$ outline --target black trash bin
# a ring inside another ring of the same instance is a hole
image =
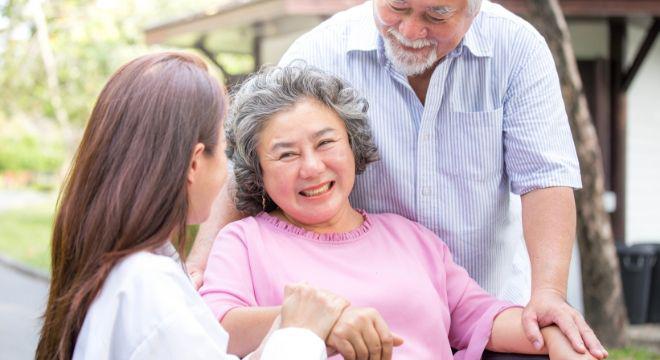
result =
[[[656,251],[655,247],[645,244],[640,244],[629,247],[622,245],[617,245],[617,251],[619,258],[624,293],[624,297],[630,324],[639,324],[647,322],[647,318],[649,306],[653,266],[656,264]]]
[[[650,292],[650,299],[648,313],[648,322],[655,323],[660,323],[660,243],[652,243],[647,245],[654,247],[656,254],[656,262],[653,268],[651,285]]]

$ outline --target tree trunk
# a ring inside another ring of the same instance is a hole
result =
[[[56,60],[53,50],[51,46],[47,20],[43,10],[42,0],[30,0],[27,5],[28,11],[35,23],[37,39],[46,75],[46,79],[52,106],[54,110],[56,120],[59,128],[64,138],[65,150],[65,160],[61,166],[59,172],[60,183],[65,178],[69,168],[69,160],[73,157],[78,139],[70,122],[68,113],[64,105],[62,94],[59,82]]]
[[[586,318],[602,342],[611,347],[625,346],[628,321],[624,304],[619,267],[609,218],[603,207],[604,177],[602,157],[595,129],[591,120],[566,22],[557,0],[528,0],[529,20],[545,38],[552,52],[561,82],[562,92],[580,164],[583,188],[576,192],[577,218],[577,237],[581,255],[584,304]]]

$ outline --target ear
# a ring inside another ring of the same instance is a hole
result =
[[[204,154],[205,145],[201,143],[197,143],[194,148],[189,168],[188,173],[187,179],[189,184],[194,183],[201,166],[201,159]]]

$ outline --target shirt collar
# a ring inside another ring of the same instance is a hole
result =
[[[181,263],[181,260],[179,255],[177,251],[171,242],[168,240],[163,244],[152,251],[154,254],[168,257],[172,258],[175,262],[180,263]]]
[[[480,12],[476,17],[462,40],[454,51],[458,51],[458,56],[462,52],[463,48],[467,48],[475,57],[492,57],[492,48],[491,43],[488,39],[482,32],[483,26],[482,22],[484,18],[483,14]]]
[[[355,26],[358,31],[350,31],[350,37],[347,43],[346,52],[349,53],[353,51],[375,51],[378,47],[378,39],[380,36],[375,24],[375,21],[373,17],[373,7],[371,1],[367,1],[359,6],[360,15],[359,18],[365,19]]]

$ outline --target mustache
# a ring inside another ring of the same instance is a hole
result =
[[[391,27],[387,29],[387,33],[392,37],[398,42],[404,46],[417,49],[430,46],[435,46],[437,43],[433,40],[425,39],[409,40],[394,28]]]

